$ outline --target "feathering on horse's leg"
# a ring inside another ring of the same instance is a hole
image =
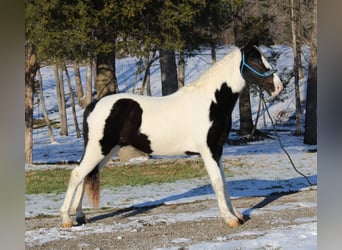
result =
[[[203,160],[209,176],[211,181],[211,183],[217,197],[219,209],[220,209],[221,215],[229,227],[239,226],[241,223],[240,219],[234,214],[235,209],[231,205],[229,194],[228,194],[226,181],[224,177],[223,171],[215,160],[212,156],[210,152],[206,153],[202,155]]]

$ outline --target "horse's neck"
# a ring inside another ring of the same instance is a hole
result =
[[[231,89],[233,93],[239,93],[245,85],[245,82],[240,73],[241,53],[238,48],[234,48],[232,51],[223,58],[217,62],[202,74],[199,79],[192,83],[187,86],[193,91],[198,91],[209,94],[214,94],[216,90],[221,88],[222,85],[226,83]]]

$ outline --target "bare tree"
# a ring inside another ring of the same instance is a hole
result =
[[[79,64],[75,62],[73,66],[74,70],[74,77],[75,81],[76,93],[78,99],[78,103],[80,107],[81,105],[80,100],[83,96],[84,95],[83,90],[81,78],[79,66]]]
[[[32,136],[33,130],[33,103],[34,85],[34,81],[36,73],[39,67],[37,60],[37,56],[36,47],[32,44],[26,41],[25,46],[25,163],[32,163],[32,154],[33,140]]]
[[[148,55],[147,57],[146,55],[145,60],[145,73],[141,89],[140,90],[140,95],[143,95],[143,93],[146,87],[146,92],[147,96],[151,96],[152,95],[151,91],[150,78],[150,69],[152,65],[157,58],[156,57],[156,50],[153,50],[151,60]]]
[[[185,78],[185,59],[184,50],[181,50],[179,55],[178,62],[178,66],[177,64],[178,70],[178,88],[180,88],[184,86]]]
[[[55,140],[52,128],[48,115],[44,97],[43,92],[42,76],[40,70],[37,71],[37,72],[39,87],[39,99],[42,106],[42,109],[44,118],[48,131],[48,132],[50,139],[51,143],[55,142]]]
[[[86,74],[86,88],[85,93],[81,99],[80,98],[79,103],[81,107],[85,107],[92,102],[92,86],[93,72],[92,70],[93,66],[92,59],[90,58],[87,59]]]
[[[75,101],[74,94],[72,89],[71,82],[68,70],[64,62],[63,64],[63,68],[65,72],[67,80],[68,87],[69,93],[71,100],[71,104],[73,119],[75,127],[76,135],[78,139],[79,137],[80,139],[81,135],[77,119],[76,111],[75,106]]]
[[[59,111],[60,123],[60,135],[64,136],[68,136],[67,123],[66,107],[65,98],[64,88],[63,77],[63,70],[60,63],[55,63],[54,68],[54,73],[56,85],[56,91],[58,107]]]

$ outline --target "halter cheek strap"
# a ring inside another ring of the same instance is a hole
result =
[[[242,53],[242,61],[240,70],[241,76],[242,74],[243,68],[245,67],[247,68],[255,74],[261,77],[266,77],[270,76],[277,71],[273,70],[275,69],[271,69],[263,73],[261,73],[256,70],[245,62],[245,56],[243,51]]]

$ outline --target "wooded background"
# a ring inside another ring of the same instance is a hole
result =
[[[54,138],[44,104],[42,81],[39,68],[47,64],[54,65],[54,70],[60,118],[60,134],[68,136],[68,126],[66,121],[65,88],[72,94],[72,84],[65,63],[74,65],[76,96],[72,95],[71,103],[77,136],[81,136],[78,126],[74,107],[78,104],[83,107],[109,93],[117,93],[118,87],[116,78],[115,59],[130,56],[140,58],[142,63],[141,68],[145,73],[140,94],[151,95],[149,78],[151,65],[158,60],[160,64],[161,73],[162,95],[171,94],[184,85],[185,58],[204,47],[211,47],[212,63],[216,61],[215,49],[220,45],[233,44],[240,47],[250,41],[260,45],[286,44],[293,47],[294,55],[294,68],[293,75],[296,88],[296,134],[300,135],[304,132],[304,143],[317,144],[316,120],[317,89],[317,0],[211,0],[122,0],[118,1],[102,0],[73,0],[69,1],[59,0],[25,0],[25,154],[25,162],[32,163],[33,99],[35,91],[39,93],[45,120],[52,142]],[[309,70],[304,131],[301,123],[302,111],[299,89],[299,81],[303,76],[301,63],[302,45],[309,45],[311,54]],[[250,105],[250,88],[245,88],[240,97],[240,135],[244,136],[254,134]],[[87,65],[86,89],[82,87],[79,67],[82,63]],[[67,86],[64,86],[63,74],[67,79]],[[95,74],[93,78],[93,67]]]

